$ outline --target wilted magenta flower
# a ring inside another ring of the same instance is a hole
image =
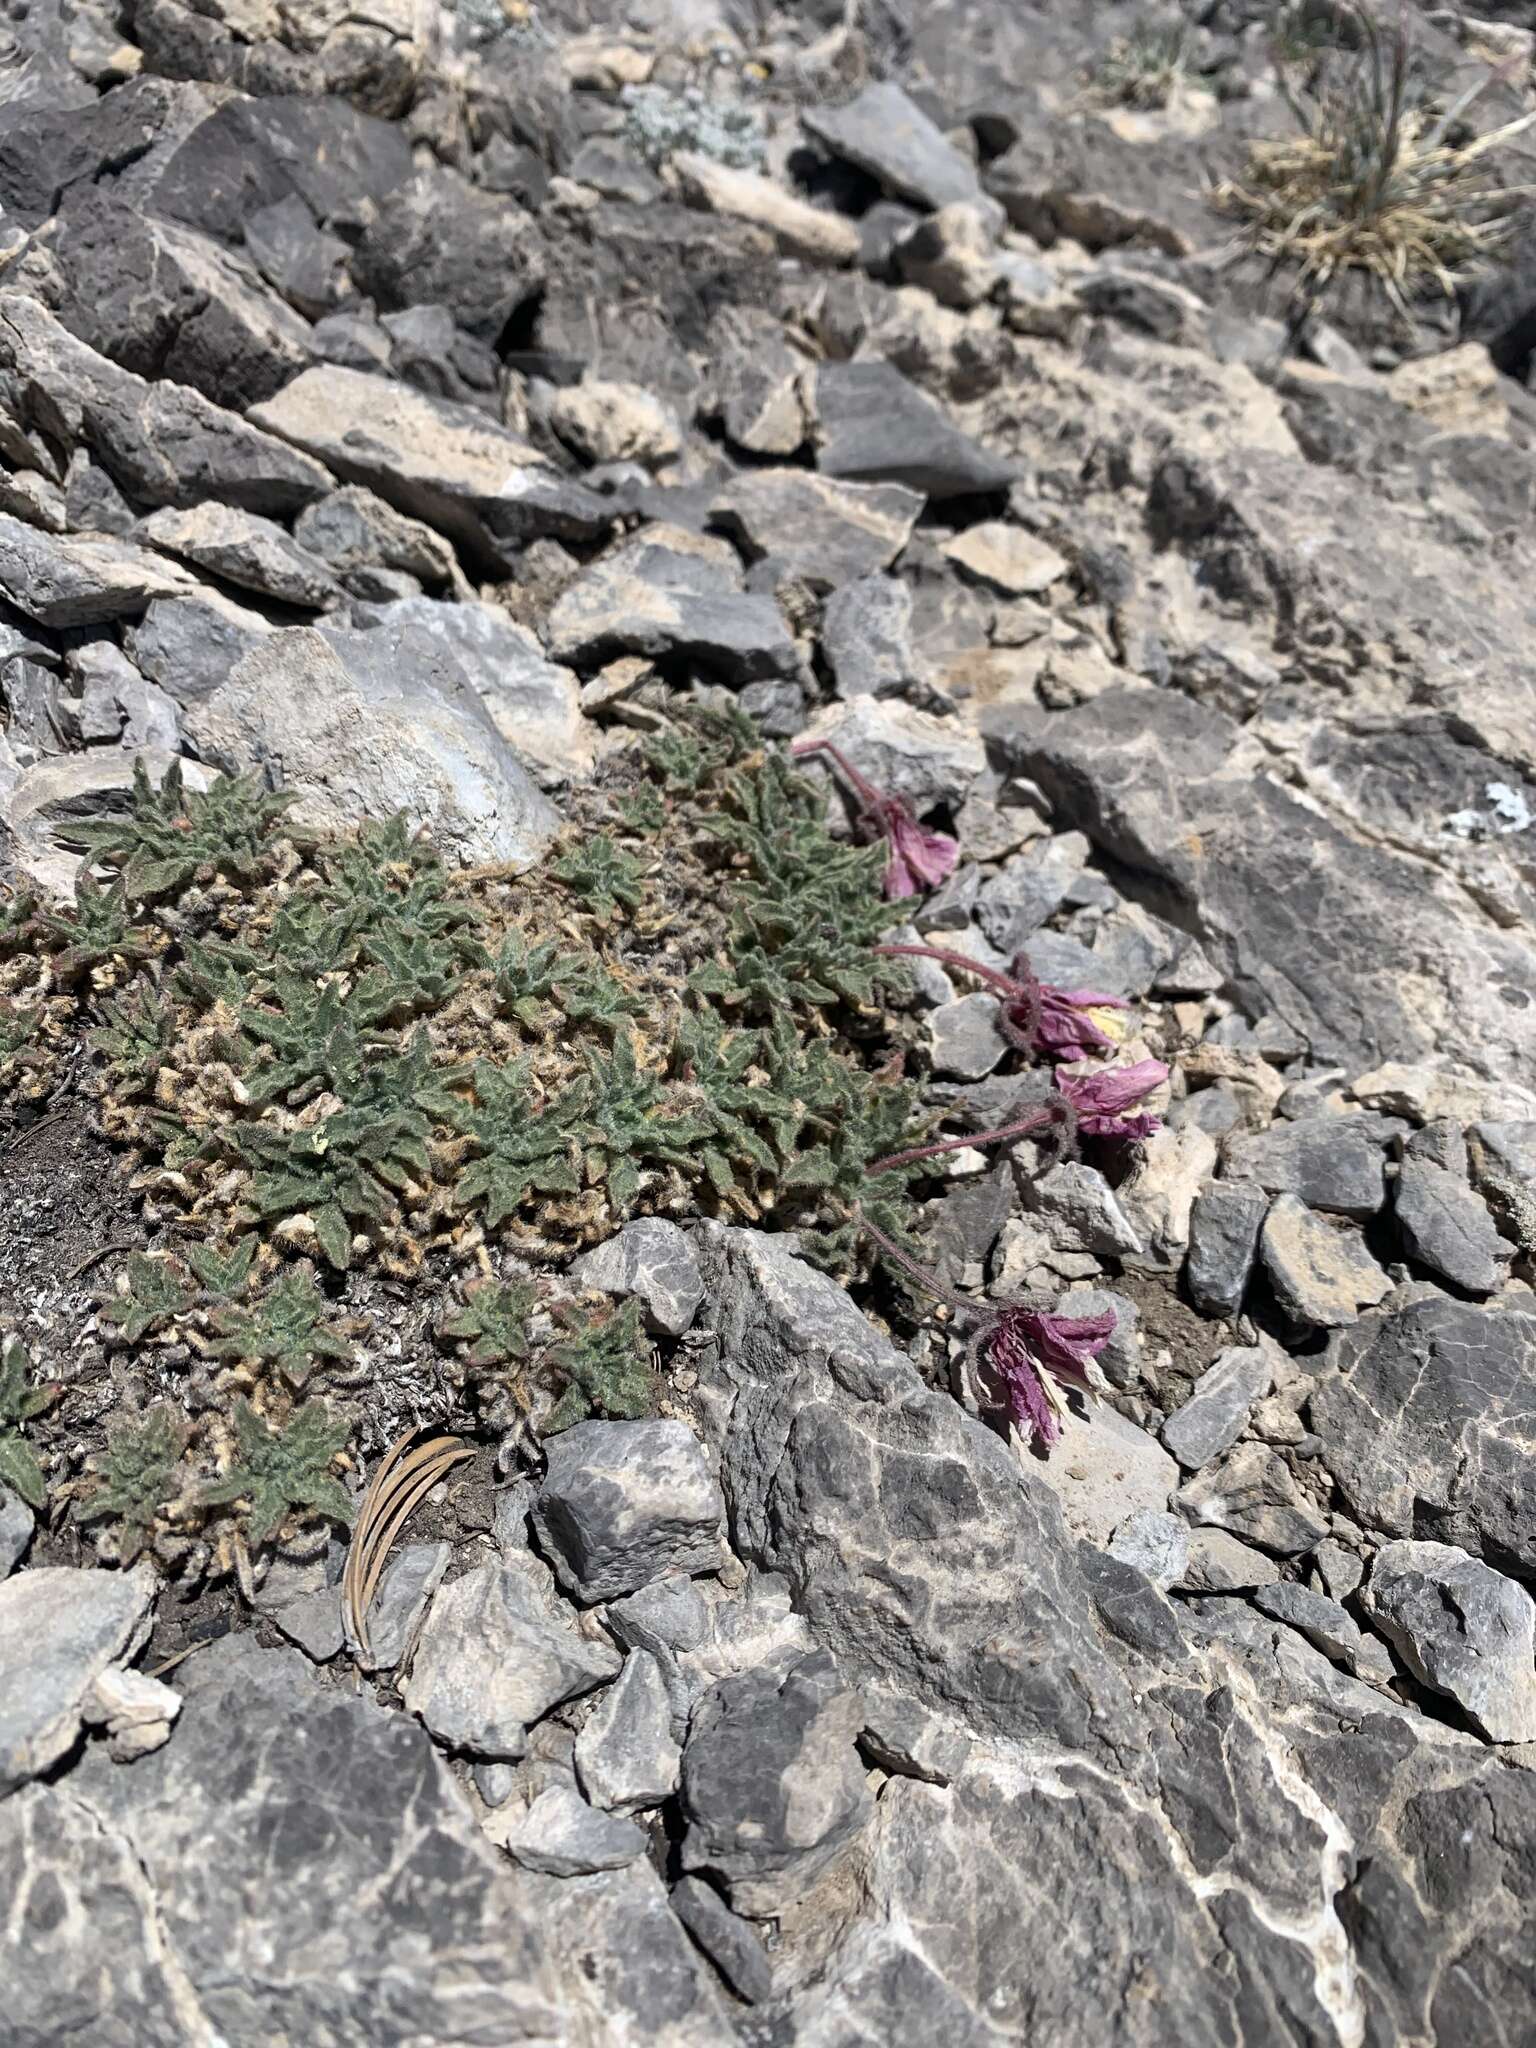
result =
[[[1048,984],[1039,984],[1040,1016],[1034,1039],[1040,1048],[1064,1060],[1077,1060],[1097,1052],[1113,1052],[1118,1042],[1091,1013],[1095,1010],[1125,1009],[1129,1006],[1119,997],[1091,990],[1060,990]]]
[[[1094,1009],[1125,1009],[1129,1006],[1119,997],[1091,990],[1064,990],[1039,982],[1032,972],[1027,953],[1017,955],[1010,975],[947,948],[928,945],[892,944],[877,949],[881,954],[928,958],[950,968],[967,971],[997,991],[1000,1003],[1000,1028],[1005,1038],[1020,1051],[1042,1050],[1065,1059],[1079,1059],[1092,1052],[1114,1051],[1117,1042],[1091,1013]]]
[[[1064,1381],[1089,1390],[1091,1364],[1114,1334],[1118,1322],[1112,1310],[1088,1317],[1073,1317],[1013,1304],[1002,1305],[978,1339],[983,1353],[1004,1383],[1011,1419],[1047,1447],[1059,1439],[1065,1407],[1057,1382]]]
[[[1134,1106],[1166,1080],[1170,1071],[1164,1063],[1150,1057],[1125,1067],[1108,1069],[1089,1075],[1073,1075],[1056,1070],[1056,1084],[1076,1112],[1079,1131],[1087,1135],[1124,1140],[1148,1136],[1160,1127],[1160,1119],[1153,1113],[1128,1114]]]
[[[1047,1448],[1059,1439],[1065,1407],[1059,1381],[1087,1390],[1092,1386],[1091,1365],[1116,1331],[1117,1320],[1113,1310],[1087,1317],[1071,1317],[1024,1303],[985,1304],[953,1293],[864,1217],[860,1225],[891,1261],[903,1269],[927,1291],[973,1324],[969,1355],[984,1358],[1000,1380],[1010,1420]]]
[[[909,802],[903,797],[886,795],[867,779],[835,745],[822,739],[798,743],[791,751],[798,760],[820,753],[827,755],[858,801],[858,823],[870,839],[883,835],[889,843],[890,855],[884,880],[884,894],[890,901],[936,887],[953,869],[958,858],[958,843],[947,835],[928,831],[918,820]]]

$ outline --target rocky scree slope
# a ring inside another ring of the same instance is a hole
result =
[[[20,2043],[508,2042],[1427,2043],[1524,2038],[1536,1839],[1533,749],[1526,604],[1532,469],[1525,246],[1403,341],[1341,302],[1300,337],[1262,304],[1204,196],[1290,122],[1271,70],[1269,9],[1207,7],[1128,60],[1124,9],[1080,28],[1051,9],[472,8],[391,13],[38,5],[10,24],[0,134],[0,1262],[0,1825],[6,2012]],[[996,1306],[1028,1290],[1093,1332],[1101,1383],[1042,1456],[943,1296]],[[1140,1136],[986,1143],[1063,1086],[1017,1037],[1020,959],[1067,1004],[1088,1068],[1169,1067]],[[414,1425],[470,1445],[380,1561],[362,1636],[345,1597],[348,1530],[393,1438]],[[1445,100],[1476,84],[1488,126],[1527,108],[1528,33],[1414,18]],[[924,1260],[937,1294],[874,1262],[855,1208]]]

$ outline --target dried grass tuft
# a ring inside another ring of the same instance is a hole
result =
[[[385,1453],[360,1502],[342,1578],[342,1593],[349,1633],[362,1660],[372,1658],[366,1618],[388,1555],[410,1515],[427,1493],[459,1463],[475,1455],[460,1438],[438,1434],[412,1446],[418,1432],[412,1428],[395,1441]]]
[[[1358,49],[1337,53],[1309,95],[1294,88],[1281,68],[1281,83],[1301,131],[1293,138],[1255,143],[1243,180],[1224,183],[1213,195],[1217,204],[1244,220],[1250,246],[1276,270],[1289,263],[1297,268],[1295,296],[1302,314],[1311,311],[1345,275],[1354,274],[1379,287],[1400,317],[1412,324],[1412,301],[1432,284],[1450,297],[1471,267],[1494,251],[1517,225],[1511,203],[1526,187],[1506,186],[1490,171],[1488,157],[1536,123],[1536,110],[1494,129],[1466,136],[1464,118],[1489,81],[1473,86],[1442,110],[1415,78],[1411,40],[1402,25],[1385,35],[1370,16],[1357,9]]]

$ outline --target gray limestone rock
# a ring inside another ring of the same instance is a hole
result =
[[[1206,1467],[1180,1489],[1176,1502],[1193,1520],[1205,1526],[1223,1529],[1276,1555],[1287,1556],[1309,1552],[1328,1532],[1328,1522],[1300,1496],[1285,1461],[1265,1445],[1251,1442],[1240,1445],[1217,1462]]]
[[[15,292],[0,292],[0,402],[23,423],[36,418],[50,438],[85,447],[121,491],[140,504],[190,506],[211,498],[247,511],[279,517],[295,512],[333,487],[333,479],[319,463],[184,385],[166,379],[151,383],[112,363],[75,338],[40,302]]]
[[[11,1489],[0,1484],[0,1579],[6,1578],[24,1556],[32,1537],[35,1519],[30,1509]]]
[[[756,1671],[719,1682],[695,1707],[682,1762],[682,1797],[687,1826],[682,1852],[685,1869],[718,1877],[737,1909],[764,1917],[779,1913],[804,1895],[867,1823],[872,1803],[855,1744],[863,1716],[859,1697],[840,1677],[829,1654],[818,1650],[781,1677]]]
[[[750,469],[733,477],[715,493],[710,504],[711,521],[735,539],[751,561],[772,558],[782,563],[786,574],[801,577],[815,589],[834,590],[887,569],[909,540],[924,504],[922,494],[897,482],[853,483],[794,469]]]
[[[583,1284],[620,1297],[637,1297],[643,1302],[649,1327],[677,1336],[688,1330],[703,1298],[703,1283],[688,1237],[678,1226],[662,1218],[638,1218],[624,1225],[612,1238],[574,1261],[571,1274]]]
[[[1109,1545],[1109,1556],[1136,1568],[1161,1589],[1183,1582],[1189,1566],[1191,1535],[1188,1523],[1165,1510],[1139,1507],[1117,1527]]]
[[[661,1669],[655,1658],[643,1650],[633,1650],[626,1659],[620,1677],[602,1695],[576,1738],[574,1761],[582,1790],[594,1805],[624,1814],[659,1805],[678,1788],[680,1749],[672,1733],[672,1711]]]
[[[1098,1550],[1109,1550],[1117,1531],[1139,1510],[1163,1513],[1180,1478],[1178,1467],[1154,1436],[1105,1403],[1090,1402],[1084,1415],[1072,1411],[1063,1422],[1061,1436],[1043,1472],[1044,1481],[1058,1497],[1067,1527]]]
[[[49,1769],[75,1745],[95,1682],[108,1667],[132,1654],[147,1635],[157,1579],[147,1566],[128,1573],[45,1565],[21,1571],[0,1582],[0,1795]]]
[[[342,577],[373,567],[405,571],[429,583],[452,582],[457,566],[452,546],[423,522],[406,517],[369,490],[351,484],[306,508],[294,523],[294,540]]]
[[[556,1618],[533,1559],[516,1564],[479,1566],[437,1592],[422,1630],[402,1696],[406,1705],[445,1746],[493,1760],[513,1761],[525,1754],[527,1730],[552,1708],[615,1677],[622,1661],[612,1649],[578,1634],[565,1620]]]
[[[980,197],[975,168],[895,82],[884,81],[866,86],[854,99],[838,107],[819,107],[802,112],[802,121],[807,131],[834,153],[880,181],[889,193],[933,209]]]
[[[933,1070],[938,1075],[967,1080],[981,1079],[995,1068],[1009,1049],[998,1022],[999,1006],[996,998],[981,991],[950,999],[930,1012],[926,1021],[930,1040],[930,1057]]]
[[[619,655],[690,659],[732,684],[795,673],[800,657],[776,602],[770,597],[741,592],[711,563],[647,541],[642,537],[597,560],[565,591],[548,615],[547,644],[554,658],[590,667]]]
[[[217,690],[241,656],[275,630],[261,613],[240,605],[211,589],[202,589],[193,595],[152,600],[141,618],[123,630],[124,648],[138,670],[182,706]]]
[[[244,251],[270,285],[307,320],[319,321],[336,310],[352,292],[348,246],[337,236],[318,227],[308,206],[296,193],[257,210],[244,223]]]
[[[969,1737],[950,1718],[942,1716],[904,1694],[876,1686],[862,1688],[864,1724],[859,1739],[861,1750],[887,1772],[942,1785],[950,1784],[960,1775],[974,1747]]]
[[[1031,1182],[1026,1192],[1030,1209],[1040,1217],[1056,1249],[1114,1256],[1139,1254],[1142,1243],[1101,1171],[1078,1161],[1063,1161]]]
[[[1401,1541],[1386,1544],[1376,1555],[1364,1597],[1376,1623],[1421,1682],[1454,1700],[1491,1741],[1503,1743],[1536,1742],[1536,1604],[1524,1588],[1454,1546],[1432,1542]]]
[[[1280,1305],[1297,1325],[1337,1329],[1354,1321],[1360,1308],[1376,1304],[1390,1291],[1391,1281],[1357,1236],[1312,1213],[1295,1195],[1281,1194],[1272,1201],[1260,1234],[1260,1254]]]
[[[1214,1594],[1252,1590],[1273,1580],[1274,1559],[1221,1528],[1196,1527],[1191,1530],[1188,1560],[1179,1586],[1185,1591]]]
[[[937,500],[1006,490],[1016,474],[1013,463],[986,450],[955,424],[942,408],[886,361],[823,364],[816,377],[816,411],[820,436],[817,465],[824,475],[856,482],[895,482]]]
[[[368,1650],[366,1654],[347,1628],[347,1646],[363,1671],[391,1671],[408,1661],[430,1602],[452,1561],[452,1548],[446,1541],[404,1543],[393,1552],[380,1578],[367,1614]]]
[[[590,1420],[561,1433],[548,1444],[545,1479],[534,1502],[532,1520],[539,1540],[567,1591],[587,1604],[629,1593],[670,1572],[707,1573],[718,1569],[728,1556],[722,1537],[725,1507],[718,1482],[699,1441],[681,1420],[617,1421]]]
[[[1254,1182],[1271,1195],[1292,1194],[1310,1209],[1366,1220],[1378,1212],[1385,1200],[1384,1138],[1373,1131],[1374,1119],[1322,1116],[1275,1124],[1266,1131],[1235,1136],[1223,1148],[1224,1173],[1230,1180]]]
[[[989,942],[1000,951],[1011,956],[1026,948],[1031,937],[1061,906],[1074,880],[1080,874],[1089,850],[1086,838],[1076,832],[1047,839],[1007,859],[997,873],[985,879],[978,896],[976,920]]]
[[[863,695],[902,696],[927,672],[911,638],[912,600],[910,586],[889,575],[873,575],[843,586],[828,599],[822,622],[822,651],[831,670],[837,695],[844,699]]]
[[[444,306],[466,332],[494,345],[513,313],[539,289],[544,277],[544,247],[533,217],[500,196],[480,190],[446,166],[434,163],[385,197],[354,254],[353,266],[361,287],[382,306]]]
[[[566,1879],[625,1867],[644,1853],[647,1838],[633,1823],[617,1815],[601,1812],[586,1803],[573,1788],[555,1785],[544,1790],[511,1826],[496,1829],[497,1837],[516,1862],[527,1869]]]
[[[0,597],[43,627],[68,627],[98,625],[141,614],[152,600],[194,592],[198,580],[187,570],[130,541],[104,536],[49,534],[0,511]]]
[[[1197,1471],[1230,1448],[1242,1434],[1255,1405],[1269,1392],[1273,1381],[1272,1355],[1264,1345],[1228,1348],[1201,1374],[1189,1399],[1168,1417],[1161,1431],[1162,1441],[1186,1470]]]
[[[1254,1604],[1264,1615],[1297,1628],[1321,1653],[1357,1677],[1387,1682],[1395,1675],[1395,1668],[1384,1646],[1366,1634],[1338,1602],[1290,1582],[1277,1582],[1259,1587],[1253,1595]]]
[[[154,218],[100,186],[79,191],[38,240],[58,261],[64,288],[57,310],[64,324],[83,342],[139,377],[171,379],[236,412],[269,396],[313,359],[309,328],[303,319],[269,291],[252,266],[209,237],[174,221]]]
[[[299,545],[275,522],[210,501],[185,511],[167,506],[141,522],[136,534],[141,541],[282,604],[319,610],[335,602],[341,593],[325,565]]]
[[[761,2003],[772,1995],[774,1982],[773,1965],[763,1946],[761,1936],[752,1923],[731,1910],[713,1887],[698,1877],[684,1877],[673,1887],[670,1897],[672,1908],[702,1953],[707,1956],[736,1995],[748,2004]]]
[[[1536,1574],[1536,1313],[1523,1306],[1487,1308],[1434,1294],[1371,1314],[1336,1339],[1330,1362],[1335,1370],[1311,1397],[1310,1416],[1327,1464],[1351,1512],[1364,1524],[1399,1538],[1431,1536]]]
[[[1497,1289],[1504,1269],[1502,1258],[1505,1247],[1484,1200],[1467,1184],[1466,1178],[1425,1157],[1408,1154],[1401,1163],[1395,1189],[1394,1216],[1409,1257],[1467,1293],[1485,1295]]]
[[[291,629],[258,639],[218,686],[186,707],[185,728],[203,756],[236,773],[278,762],[285,782],[298,792],[295,819],[323,831],[343,831],[398,811],[432,825],[439,845],[466,864],[505,861],[524,867],[544,851],[558,830],[558,816],[501,736],[464,673],[433,640],[399,623],[362,631]]]
[[[1271,1200],[1262,1188],[1237,1181],[1217,1181],[1206,1186],[1196,1198],[1190,1215],[1190,1238],[1184,1271],[1193,1301],[1208,1316],[1231,1317],[1240,1309],[1257,1255],[1259,1235]]]
[[[612,511],[600,498],[558,475],[535,448],[480,411],[357,371],[328,364],[308,369],[249,415],[258,427],[324,461],[344,482],[366,486],[399,510],[434,527],[495,573],[508,571],[515,542],[537,536],[594,537],[606,528]]]
[[[9,1987],[7,2026],[18,2045],[56,2040],[61,2022],[80,2038],[172,2048],[200,2039],[258,2048],[286,2036],[316,2043],[417,2039],[544,2043],[563,2038],[559,1978],[547,1960],[547,1919],[483,1838],[447,1769],[411,1721],[345,1689],[324,1689],[296,1652],[259,1650],[247,1634],[200,1653],[177,1670],[185,1703],[172,1740],[128,1769],[92,1754],[60,1785],[28,1787],[0,1805],[0,1878],[6,1897],[50,1906],[0,1930],[0,1971]]]

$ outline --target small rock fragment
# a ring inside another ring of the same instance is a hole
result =
[[[1182,1582],[1188,1569],[1191,1533],[1186,1521],[1164,1510],[1140,1508],[1117,1527],[1108,1546],[1110,1555],[1144,1573],[1153,1583],[1163,1589]]]
[[[1273,1378],[1270,1355],[1263,1345],[1229,1348],[1201,1375],[1190,1398],[1165,1421],[1160,1438],[1187,1471],[1197,1471],[1235,1444],[1243,1431],[1255,1404],[1269,1392]]]
[[[999,1008],[996,998],[979,992],[958,997],[931,1011],[928,1018],[932,1065],[936,1074],[970,1080],[978,1079],[992,1072],[1009,1048],[998,1024]]]
[[[677,1789],[681,1749],[672,1734],[672,1710],[657,1660],[642,1649],[629,1653],[618,1680],[603,1694],[575,1740],[574,1760],[582,1791],[594,1805],[624,1814],[659,1805]]]
[[[1503,1269],[1501,1256],[1505,1248],[1485,1202],[1462,1177],[1426,1157],[1408,1154],[1401,1163],[1395,1191],[1394,1215],[1409,1256],[1466,1293],[1486,1296],[1497,1288]]]
[[[933,209],[979,197],[976,170],[898,85],[886,80],[866,87],[852,100],[838,107],[818,107],[802,112],[803,127],[831,151],[880,181],[889,193]]]
[[[662,1218],[638,1218],[624,1225],[613,1237],[575,1260],[571,1274],[585,1285],[619,1297],[637,1297],[644,1303],[649,1327],[673,1335],[682,1335],[689,1327],[703,1297],[703,1282],[687,1236],[677,1225]]]
[[[731,1989],[747,2004],[760,2003],[771,1996],[774,1982],[773,1966],[754,1924],[732,1911],[710,1884],[698,1877],[683,1877],[669,1895],[674,1911],[702,1953],[709,1958]]]
[[[1034,1180],[1026,1191],[1030,1208],[1042,1219],[1056,1249],[1115,1256],[1140,1254],[1142,1241],[1101,1171],[1078,1161],[1064,1161]]]
[[[1190,1234],[1185,1271],[1192,1299],[1203,1313],[1215,1317],[1233,1317],[1241,1306],[1255,1262],[1260,1231],[1271,1199],[1259,1186],[1235,1181],[1218,1181],[1207,1185],[1195,1199],[1190,1216]]]
[[[1328,1534],[1328,1521],[1300,1497],[1285,1460],[1261,1443],[1245,1442],[1182,1486],[1176,1504],[1202,1525],[1224,1529],[1279,1556],[1307,1553]]]
[[[1261,1256],[1282,1308],[1298,1325],[1337,1328],[1354,1322],[1360,1308],[1382,1301],[1392,1283],[1355,1234],[1337,1228],[1309,1210],[1293,1193],[1276,1197],[1268,1212],[1260,1236]]]
[[[1231,1138],[1224,1149],[1224,1173],[1233,1181],[1252,1181],[1272,1195],[1292,1194],[1310,1209],[1365,1220],[1378,1213],[1385,1199],[1384,1139],[1370,1128],[1377,1119],[1323,1116],[1273,1124],[1268,1130]]]
[[[109,1755],[117,1762],[129,1762],[162,1746],[169,1739],[173,1723],[182,1709],[182,1696],[169,1686],[143,1672],[113,1664],[97,1677],[85,1706],[84,1717],[87,1724],[106,1728]]]
[[[721,1534],[726,1504],[702,1446],[683,1421],[592,1421],[560,1433],[549,1446],[546,1476],[532,1509],[533,1526],[563,1585],[577,1599],[590,1603],[628,1593],[669,1572],[705,1573],[719,1569],[728,1556]]]
[[[971,574],[1011,596],[1036,596],[1068,572],[1069,564],[1061,554],[1022,528],[1000,521],[988,521],[969,528],[943,544],[941,552]]]
[[[505,1809],[498,1810],[488,1831],[523,1867],[558,1877],[573,1877],[624,1867],[645,1853],[646,1837],[631,1821],[591,1808],[573,1788],[556,1785],[543,1790],[524,1812],[506,1824]]]
[[[132,1655],[148,1633],[157,1580],[151,1568],[143,1564],[130,1573],[56,1566],[34,1567],[0,1581],[0,1794],[45,1771],[72,1748],[87,1712],[96,1682],[108,1667]]]
[[[1338,1602],[1292,1582],[1277,1582],[1259,1587],[1253,1595],[1254,1605],[1264,1614],[1298,1629],[1322,1654],[1357,1677],[1389,1681],[1396,1670],[1384,1645],[1367,1635]]]
[[[1524,1588],[1453,1545],[1400,1540],[1384,1545],[1374,1560],[1364,1598],[1377,1624],[1421,1683],[1455,1700],[1491,1741],[1505,1743],[1536,1742],[1536,1604]]]
[[[885,361],[822,364],[816,379],[816,408],[821,437],[817,466],[825,475],[856,481],[901,483],[935,500],[1006,490],[1016,475],[1015,464],[984,449],[951,420],[939,405]]]

